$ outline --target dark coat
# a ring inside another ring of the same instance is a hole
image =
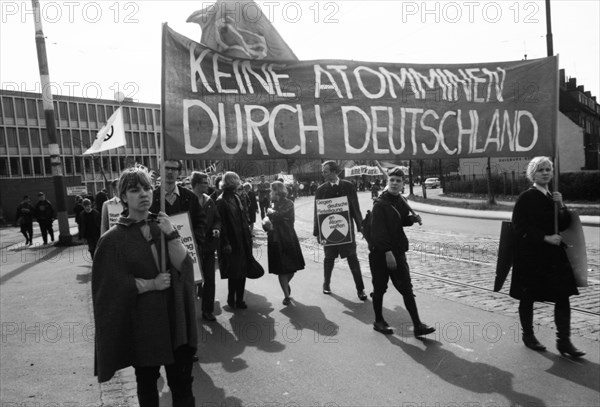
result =
[[[236,193],[230,190],[225,190],[219,197],[216,202],[217,207],[221,220],[221,230],[219,250],[219,267],[222,280],[231,278],[238,279],[245,278],[247,273],[246,270],[252,259],[252,238],[247,218],[240,200]],[[231,247],[231,253],[224,253],[223,251],[227,245]]]
[[[99,191],[96,195],[95,197],[95,201],[94,203],[97,211],[101,213],[103,203],[109,199],[107,194],[103,191]]]
[[[344,196],[348,197],[349,204],[350,216],[356,225],[356,231],[361,232],[362,216],[360,211],[360,207],[356,190],[353,183],[339,179],[339,185],[336,189],[328,182],[321,184],[317,189],[315,199],[326,199]],[[314,210],[314,221],[313,236],[319,236],[318,219],[317,214],[316,203],[315,201]],[[350,222],[351,233],[354,235],[354,229],[353,222]]]
[[[157,366],[174,363],[173,351],[181,346],[197,347],[197,332],[195,310],[195,292],[192,261],[188,255],[180,271],[170,266],[171,288],[160,291],[149,291],[139,295],[134,278],[153,279],[160,273],[150,246],[140,231],[140,224],[122,217],[115,226],[102,235],[95,253],[92,270],[92,294],[95,324],[95,363],[94,372],[100,382],[109,381],[117,370],[130,366]],[[155,223],[150,223],[152,241],[156,242],[160,265],[160,230]]]
[[[218,247],[219,238],[213,237],[213,230],[221,230],[221,218],[217,208],[214,200],[204,193],[205,204],[202,207],[206,215],[206,220],[205,243],[202,247],[202,252],[214,252]]]
[[[248,212],[249,220],[251,224],[255,223],[256,219],[256,215],[259,211],[259,208],[257,198],[255,192],[251,190],[247,192],[247,193],[249,201]]]
[[[17,206],[16,213],[16,219],[19,220],[19,224],[24,225],[32,224],[35,211],[35,209],[30,203],[26,202],[22,202]]]
[[[375,200],[372,212],[372,227],[371,225],[372,241],[371,245],[373,252],[384,253],[388,251],[397,250],[404,252],[408,251],[409,245],[403,226],[413,226],[413,222],[409,215],[410,213],[409,207],[401,196],[396,197],[385,191],[379,198]]]
[[[280,201],[276,201],[273,206],[274,212],[267,215],[271,221],[273,226],[272,230],[268,232],[268,261],[269,273],[276,274],[288,274],[305,268],[305,264],[298,238],[294,228],[295,215],[293,201],[283,197]]]
[[[101,217],[98,211],[93,209],[89,212],[82,211],[79,216],[80,232],[80,237],[86,239],[94,241],[99,239],[100,235],[100,231]]]
[[[167,200],[165,203],[165,213],[169,216],[185,212],[188,212],[191,220],[191,225],[196,242],[199,246],[203,246],[205,242],[206,220],[206,214],[200,204],[197,197],[193,192],[186,188],[179,186],[178,189],[180,194],[172,206]],[[149,211],[157,214],[160,210],[160,202],[161,194],[160,187],[156,187],[153,192],[153,201]]]
[[[554,234],[554,203],[552,199],[534,187],[532,187],[520,195],[515,205],[512,217],[513,229],[515,236],[515,249],[510,294],[513,298],[520,299],[527,298],[537,301],[555,301],[560,297],[578,294],[574,278],[573,271],[563,247],[547,244],[544,240],[544,236]],[[569,225],[571,218],[568,210],[562,208],[559,212],[559,231],[565,230]]]
[[[39,200],[36,204],[34,213],[36,218],[38,222],[50,221],[50,222],[54,220],[56,215],[53,207],[50,201],[46,200]]]

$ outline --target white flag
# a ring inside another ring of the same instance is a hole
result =
[[[117,148],[126,145],[123,115],[122,107],[119,107],[111,116],[108,120],[106,125],[100,129],[92,146],[82,154],[85,155],[93,154],[104,151]]]

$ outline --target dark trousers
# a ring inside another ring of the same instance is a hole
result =
[[[239,304],[243,302],[244,293],[245,289],[246,278],[237,279],[229,278],[228,281],[228,304],[231,305]]]
[[[570,301],[568,296],[560,298],[555,302],[554,315],[557,338],[560,340],[568,340],[570,337]],[[534,335],[533,324],[533,319],[534,301],[529,299],[521,299],[519,305],[519,315],[523,333],[523,335]]]
[[[383,320],[383,316],[382,312],[383,306],[383,297],[387,289],[388,283],[391,279],[393,285],[403,297],[404,302],[406,309],[410,316],[414,326],[420,325],[421,323],[412,287],[410,272],[405,253],[395,250],[393,251],[397,267],[393,270],[388,268],[385,258],[385,253],[381,252],[371,252],[369,255],[369,262],[371,270],[373,287],[374,291],[372,296],[373,304],[376,320],[378,322]]]
[[[268,198],[266,199],[259,200],[259,204],[261,216],[261,220],[262,218],[263,220],[266,215],[266,210],[269,208],[270,202]]]
[[[23,222],[20,226],[20,230],[23,235],[26,239],[26,244],[30,243],[32,242],[33,228],[33,223],[31,222]]]
[[[203,251],[201,255],[201,261],[204,281],[202,287],[202,312],[212,313],[214,310],[215,288],[215,251],[205,252]]]
[[[48,244],[47,237],[49,233],[52,242],[54,242],[54,235],[53,226],[52,228],[53,221],[51,220],[39,220],[38,222],[41,232],[44,244]]]
[[[364,283],[362,277],[359,260],[356,254],[350,254],[347,258],[348,264],[354,280],[357,291],[365,290]],[[329,287],[330,283],[333,269],[334,268],[335,258],[327,258],[327,256],[324,260],[324,284]]]
[[[94,238],[96,237],[92,238],[87,238],[88,249],[90,253],[91,259],[93,260],[96,248],[99,238]]]
[[[194,398],[192,390],[192,370],[193,364],[192,357],[194,353],[194,349],[187,346],[183,346],[174,351],[175,362],[170,365],[165,365],[167,380],[172,396],[172,405],[175,407],[191,407],[195,406]],[[137,394],[140,407],[159,407],[159,399],[158,394],[157,381],[160,376],[160,366],[141,367],[135,366],[135,371],[137,386]]]

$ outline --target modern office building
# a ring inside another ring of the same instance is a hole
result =
[[[65,186],[86,186],[89,195],[94,195],[113,179],[117,178],[121,170],[136,162],[158,171],[158,146],[161,126],[160,105],[128,102],[60,96],[54,96],[54,104],[57,138],[60,148]],[[16,206],[27,193],[35,203],[37,192],[44,191],[51,202],[55,202],[47,134],[41,94],[0,90],[0,203],[5,221],[12,223]],[[90,157],[81,154],[90,147],[99,130],[118,106],[123,106],[126,135],[126,146]],[[203,170],[211,164],[201,160],[185,160],[183,173],[188,174],[194,169]],[[73,199],[67,197],[68,211],[72,210]]]

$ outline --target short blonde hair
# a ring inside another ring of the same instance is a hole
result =
[[[533,158],[529,163],[526,172],[526,177],[532,182],[534,182],[534,176],[537,171],[541,165],[545,164],[549,164],[552,171],[553,171],[553,164],[552,160],[548,157],[544,156],[539,156]]]

